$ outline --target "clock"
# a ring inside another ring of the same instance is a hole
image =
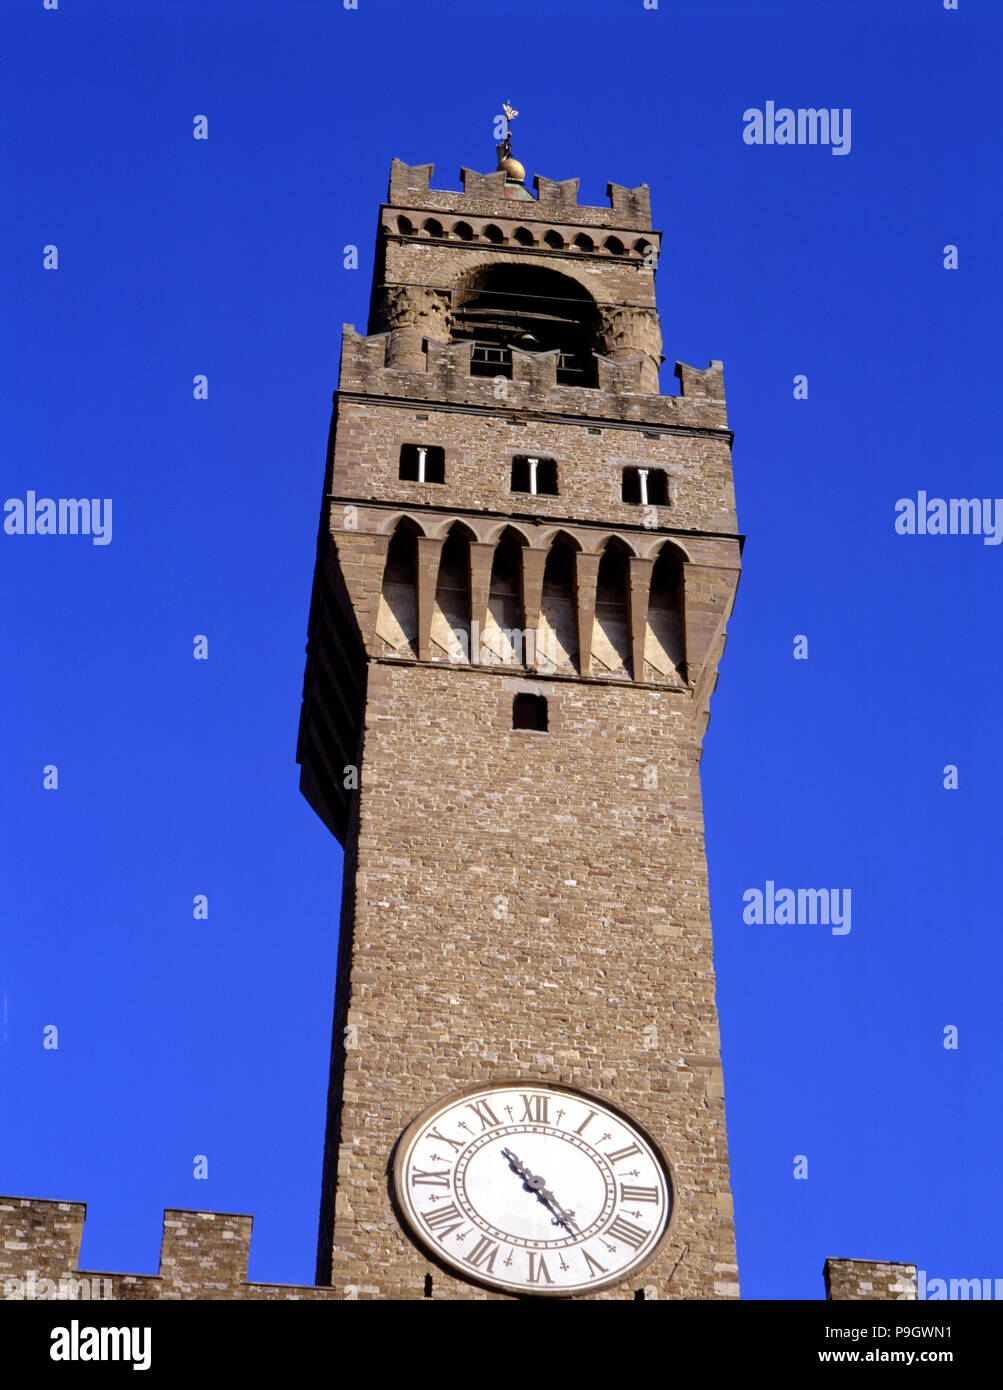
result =
[[[513,1080],[487,1086],[468,1087],[434,1103],[411,1124],[398,1142],[393,1169],[393,1192],[400,1215],[415,1240],[458,1276],[515,1294],[570,1296],[589,1293],[626,1279],[648,1263],[666,1238],[673,1207],[672,1172],[657,1143],[626,1113],[595,1096],[558,1084]]]

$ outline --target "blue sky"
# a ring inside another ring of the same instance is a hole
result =
[[[1001,1043],[999,625],[1003,549],[973,536],[896,535],[899,497],[992,498],[1002,492],[994,418],[1001,371],[997,66],[1003,11],[993,0],[869,0],[535,3],[498,5],[151,0],[8,0],[3,12],[2,501],[27,494],[113,498],[113,541],[0,534],[3,924],[0,963],[0,1192],[88,1202],[85,1267],[155,1272],[164,1206],[253,1212],[252,1279],[313,1281],[340,888],[340,851],[298,793],[295,747],[315,535],[342,322],[365,326],[376,219],[392,157],[435,164],[434,186],[459,189],[459,167],[493,168],[493,120],[505,98],[520,109],[513,146],[531,174],[581,178],[580,202],[604,203],[606,182],[648,183],[664,249],[656,281],[667,363],[724,360],[745,568],[704,751],[707,835],[740,1268],[744,1297],[820,1298],[826,1255],[906,1260],[942,1278],[1003,1276],[999,1203]],[[766,104],[852,110],[852,150],[744,144],[742,112]],[[766,885],[851,889],[852,931],[743,922],[743,893]],[[194,894],[209,895],[209,920],[192,919]],[[209,636],[209,661],[192,660],[196,633]],[[192,1155],[208,1155],[209,1180],[193,1179]],[[59,767],[59,790],[42,790],[44,765]],[[209,140],[192,140],[195,115],[208,116]],[[208,376],[208,400],[193,400],[194,374]],[[347,244],[360,247],[359,270],[342,268]],[[42,270],[45,245],[58,246],[58,270]],[[48,1024],[59,1027],[59,1051],[41,1047]],[[793,659],[795,635],[808,637],[808,660]]]

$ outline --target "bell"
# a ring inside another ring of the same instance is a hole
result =
[[[513,345],[523,351],[536,351],[541,347],[540,342],[532,332],[527,330],[518,336],[513,340]]]

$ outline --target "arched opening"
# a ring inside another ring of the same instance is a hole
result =
[[[603,244],[605,249],[609,254],[621,256],[625,254],[625,250],[624,243],[618,238],[614,236],[609,236]]]
[[[583,233],[579,233],[574,239],[573,246],[575,249],[583,252],[592,252],[594,249],[594,243],[592,238]]]
[[[648,679],[673,679],[685,673],[685,648],[683,622],[683,564],[681,555],[671,544],[662,547],[653,568],[650,585],[644,656]]]
[[[522,596],[522,555],[525,540],[511,529],[506,529],[496,545],[492,562],[487,616],[481,641],[482,649],[480,660],[521,666],[525,659],[525,644]]]
[[[475,375],[511,375],[511,348],[534,352],[558,351],[557,382],[585,386],[596,386],[596,367],[593,355],[598,333],[598,316],[595,301],[576,281],[555,271],[533,266],[503,264],[480,267],[469,275],[454,294],[453,341],[472,341],[471,373]]]
[[[629,552],[617,538],[613,538],[607,543],[600,560],[597,581],[592,643],[593,673],[626,677],[630,676],[630,631],[628,613],[628,564]]]
[[[502,231],[496,224],[489,224],[483,228],[483,237],[489,242],[493,244],[502,244],[505,238]]]
[[[551,248],[557,250],[563,249],[565,244],[563,237],[555,229],[549,229],[545,235],[544,240],[547,245]]]
[[[383,654],[412,657],[417,656],[417,610],[416,587],[417,563],[417,528],[407,519],[403,519],[396,528],[390,540],[383,574],[376,626],[376,635],[383,645]]]
[[[442,238],[443,234],[443,229],[441,224],[438,220],[430,218],[425,220],[422,229],[428,237]]]
[[[450,530],[441,551],[430,631],[432,659],[446,659],[457,662],[469,660],[470,634],[470,547],[471,534],[466,527],[456,522]]]
[[[413,223],[405,216],[399,216],[397,219],[397,229],[400,234],[405,235],[411,235],[413,232]]]
[[[465,222],[461,221],[455,224],[452,230],[454,235],[463,240],[468,241],[472,240],[474,235],[473,231],[470,225]]]
[[[547,557],[542,587],[540,624],[537,636],[536,665],[542,670],[574,674],[578,651],[575,564],[575,549],[568,539],[560,535],[553,540]]]
[[[516,243],[523,246],[530,246],[534,245],[534,237],[532,232],[526,227],[518,227],[513,234],[513,238]]]

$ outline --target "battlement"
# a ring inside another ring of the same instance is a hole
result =
[[[577,225],[634,231],[651,230],[650,188],[646,183],[632,189],[612,182],[607,184],[608,208],[579,205],[577,199],[579,179],[554,181],[538,175],[533,178],[534,198],[527,192],[517,200],[512,198],[512,188],[503,169],[486,174],[464,168],[459,172],[464,191],[430,189],[430,181],[435,167],[431,163],[411,166],[396,158],[392,161],[387,200],[389,206],[450,213],[461,206],[475,213],[512,215],[516,207],[520,218],[545,221],[557,218]]]
[[[159,1272],[156,1276],[80,1270],[79,1257],[87,1205],[80,1203],[0,1196],[0,1294],[4,1299],[221,1300],[318,1300],[349,1297],[348,1291],[325,1287],[247,1283],[247,1270],[253,1218],[248,1215],[165,1209]]]
[[[860,1301],[914,1301],[918,1298],[916,1265],[903,1263],[831,1258],[825,1261],[824,1274],[827,1299],[831,1301],[845,1300]]]
[[[373,1269],[364,1285],[290,1285],[247,1282],[247,1272],[253,1219],[250,1215],[165,1209],[159,1274],[145,1275],[79,1269],[79,1257],[86,1214],[85,1203],[0,1196],[0,1298],[7,1300],[55,1300],[172,1301],[201,1300],[322,1301],[379,1297],[380,1271]],[[913,1300],[917,1299],[916,1265],[876,1261],[828,1259],[824,1271],[828,1300]]]
[[[722,362],[712,361],[702,370],[677,361],[674,372],[681,384],[681,396],[663,396],[642,390],[643,357],[618,362],[595,352],[598,386],[586,388],[557,382],[559,352],[526,352],[511,349],[511,379],[506,381],[505,408],[515,412],[548,413],[594,419],[620,420],[645,425],[681,426],[726,431],[727,421]],[[420,401],[432,401],[497,410],[500,403],[495,378],[471,375],[471,342],[445,343],[423,337],[420,353],[394,359],[393,331],[364,335],[346,323],[343,335],[339,391]]]

